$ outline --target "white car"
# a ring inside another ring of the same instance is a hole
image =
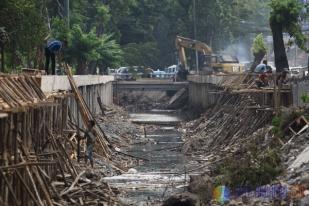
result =
[[[165,69],[166,74],[167,78],[169,78],[174,79],[177,74],[178,70],[179,67],[177,65],[173,65]]]
[[[297,66],[299,67],[290,67],[290,77],[293,78],[301,78],[307,75],[308,74],[308,70],[307,67]]]
[[[152,77],[163,79],[161,78],[165,78],[166,74],[166,72],[162,71],[158,69],[159,70],[157,70],[152,73]]]
[[[117,69],[116,74],[116,79],[119,80],[133,80],[133,78],[132,74],[129,73],[129,68],[127,67],[119,67],[121,68]]]

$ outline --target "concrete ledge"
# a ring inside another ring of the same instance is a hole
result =
[[[222,83],[221,82],[224,80],[224,76],[208,75],[189,75],[188,77],[188,81],[196,83],[205,83],[217,85]]]
[[[68,79],[66,75],[62,76],[42,76],[41,85],[41,89],[45,92],[50,92],[60,90],[66,90],[66,91],[71,89]],[[114,76],[93,75],[76,75],[75,74],[74,79],[78,87],[83,86],[93,85],[104,84],[108,82],[114,81]]]
[[[195,83],[199,83],[203,84],[204,83],[209,84],[213,84],[219,86],[228,83],[228,84],[233,81],[236,80],[245,75],[246,74],[220,74],[222,75],[219,74],[215,75],[189,75],[188,77],[188,81]]]

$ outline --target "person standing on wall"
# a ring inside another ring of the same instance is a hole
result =
[[[58,40],[54,39],[49,39],[45,47],[45,57],[46,59],[45,64],[45,68],[46,74],[50,74],[49,69],[49,65],[51,60],[51,74],[54,75],[56,74],[56,54],[58,54],[61,50],[65,44],[65,43],[62,42]]]

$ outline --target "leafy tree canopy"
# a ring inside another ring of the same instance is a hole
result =
[[[262,53],[266,54],[267,50],[264,39],[263,34],[258,34],[260,35],[257,35],[253,42],[253,44],[251,50],[254,55]]]
[[[303,13],[302,12],[304,8],[304,7],[299,1],[295,0],[271,0],[270,5],[271,9],[270,18],[270,22],[273,24],[278,24],[282,25],[282,29],[295,39],[295,43],[302,49],[308,52],[309,52],[308,48],[306,48],[305,44],[307,39],[301,30],[301,26],[300,21]]]

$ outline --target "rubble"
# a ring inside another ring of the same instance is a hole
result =
[[[104,117],[97,121],[102,127],[97,126],[97,134],[101,135],[95,147],[95,168],[90,170],[83,162],[78,162],[77,150],[78,134],[83,136],[83,129],[79,127],[69,114],[68,101],[70,94],[61,92],[44,95],[39,86],[39,78],[26,75],[2,75],[0,79],[0,129],[1,133],[0,144],[0,199],[1,205],[31,205],[41,206],[46,205],[50,206],[55,205],[123,205],[117,197],[118,191],[110,187],[102,178],[109,175],[117,175],[127,170],[134,165],[140,164],[145,160],[123,153],[120,148],[124,147],[123,142],[130,142],[128,135],[135,133],[139,128],[133,127],[126,123],[123,116],[115,115],[117,117]],[[83,102],[82,97],[77,93],[76,95],[80,104],[85,122],[94,117]],[[107,116],[115,112],[115,108],[105,112]],[[116,121],[123,122],[119,125],[110,123]],[[118,113],[125,115],[124,111]],[[82,146],[81,156],[84,151]],[[82,140],[81,146],[85,145]]]
[[[249,145],[255,145],[259,152],[258,156],[266,156],[270,148],[274,148],[281,160],[280,167],[284,172],[278,172],[274,179],[268,181],[269,185],[263,185],[259,188],[265,187],[271,188],[278,184],[281,188],[286,189],[287,193],[282,198],[278,198],[258,196],[253,186],[253,193],[246,193],[231,200],[225,205],[287,205],[291,204],[300,205],[307,205],[309,187],[308,180],[309,171],[308,160],[309,132],[306,117],[299,114],[296,119],[287,119],[286,125],[282,125],[282,138],[274,136],[272,123],[273,113],[272,109],[258,105],[250,96],[245,94],[239,95],[234,93],[223,95],[214,106],[209,109],[199,118],[193,121],[184,124],[182,130],[186,131],[184,136],[185,142],[183,148],[183,152],[194,158],[197,164],[197,169],[202,173],[201,177],[191,177],[191,181],[190,188],[208,187],[229,184],[218,169],[227,164],[235,164],[234,171],[241,170],[244,163],[242,160],[246,155],[253,155]],[[203,182],[201,178],[196,182],[194,179],[209,175],[211,181]],[[200,200],[206,195],[211,193],[201,195],[198,189],[190,191],[199,195]],[[211,205],[221,205],[216,200],[212,200]],[[266,160],[262,160],[261,164],[266,164]],[[250,200],[245,200],[247,195]],[[303,115],[309,114],[303,111]],[[270,172],[264,171],[265,175]],[[238,161],[234,163],[227,161]],[[259,178],[265,180],[264,176]],[[248,169],[246,173],[251,173]],[[236,164],[240,164],[238,168]]]
[[[264,126],[271,121],[272,115],[272,111],[255,104],[254,100],[244,95],[228,95],[221,98],[214,107],[210,108],[202,117],[186,124],[185,127],[187,131],[183,138],[186,140],[183,150],[186,154],[198,155],[202,153],[206,156],[216,151],[216,155],[222,157],[226,155],[223,155],[234,151],[244,142],[256,131]]]
[[[133,112],[144,111],[148,111],[155,108],[158,109],[164,109],[167,107],[167,103],[170,98],[165,91],[136,91],[126,92],[122,91],[117,93],[117,99],[114,100],[118,105],[123,107],[124,108],[128,111]]]

